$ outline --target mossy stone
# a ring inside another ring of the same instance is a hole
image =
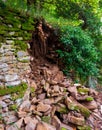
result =
[[[30,41],[28,40],[32,39],[32,31],[34,31],[34,18],[30,16],[27,16],[25,12],[21,12],[18,10],[9,8],[5,8],[4,11],[0,6],[0,26],[1,24],[0,31],[0,42],[2,42],[6,43],[6,40],[13,40],[14,42],[14,44],[12,43],[13,44],[15,49],[15,53],[19,50],[21,50],[26,51],[28,47],[28,44],[27,46],[26,41]],[[29,61],[24,60],[21,62],[26,63]],[[1,48],[1,44],[0,46]],[[12,33],[13,32],[15,33]]]
[[[2,124],[3,118],[1,113],[0,116],[0,124]]]
[[[68,109],[70,110],[74,110],[82,113],[83,116],[87,118],[88,117],[90,116],[91,112],[91,111],[82,105],[78,103],[74,102],[68,102],[66,99]]]
[[[25,51],[27,50],[28,46],[26,43],[26,42],[18,40],[17,39],[14,43],[14,44],[16,51],[22,50]]]
[[[78,130],[92,130],[90,126],[78,126],[78,128],[77,126]]]
[[[3,30],[3,32],[1,29],[0,34],[1,35],[7,34],[5,33],[7,32]]]
[[[0,49],[2,45],[0,42]]]
[[[68,130],[66,128],[62,127],[61,130]]]
[[[94,98],[90,96],[86,98],[86,101],[93,101],[94,99]]]
[[[88,94],[89,90],[89,88],[79,88],[77,89],[78,93],[83,94],[81,93]]]
[[[12,96],[12,100],[14,101],[20,98],[23,98],[25,91],[26,90],[22,91],[19,91],[15,93],[17,94],[13,93]]]
[[[90,116],[91,112],[85,107],[81,105],[76,105],[75,108],[75,110],[82,113],[82,116],[83,114],[85,118],[86,116],[86,118]]]
[[[43,119],[41,120],[47,123],[50,123],[51,119],[51,117],[49,116],[44,116],[40,119]]]
[[[31,93],[35,92],[35,88],[31,87],[30,90],[31,88]]]
[[[60,114],[68,113],[68,111],[67,107],[60,107],[59,111],[58,112],[62,113]]]
[[[18,105],[14,104],[9,106],[9,110],[13,110],[16,111],[18,107],[16,106]]]

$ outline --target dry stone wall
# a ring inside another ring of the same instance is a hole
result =
[[[0,5],[0,87],[3,86],[12,86],[19,85],[20,83],[25,81],[26,83],[26,76],[25,76],[30,70],[30,65],[29,67],[30,61],[30,57],[27,51],[28,46],[27,44],[28,42],[31,38],[32,34],[32,30],[34,30],[34,23],[33,18],[30,17],[23,13],[16,10],[12,11],[13,10],[8,7],[2,8]]]
[[[22,82],[26,82],[26,80],[25,76],[30,70],[30,57],[28,53],[26,52],[28,51],[17,51],[15,55],[15,51],[16,51],[13,46],[13,45],[10,44],[12,43],[7,43],[6,41],[5,45],[3,42],[0,49],[0,86],[13,86],[18,85]]]

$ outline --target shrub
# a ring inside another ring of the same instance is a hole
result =
[[[57,50],[58,53],[64,65],[64,71],[67,75],[71,73],[74,73],[74,75],[84,79],[85,77],[85,79],[90,75],[96,75],[98,72],[97,63],[99,58],[98,57],[98,53],[96,47],[94,46],[94,42],[90,36],[89,35],[89,34],[84,31],[79,27],[68,26],[64,26],[63,28],[62,26],[60,38],[61,42],[63,45],[63,49]]]

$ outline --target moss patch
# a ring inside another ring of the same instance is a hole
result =
[[[83,114],[85,118],[86,116],[86,118],[90,116],[91,113],[90,110],[83,106],[84,105],[74,103],[70,103],[69,102],[68,107],[70,110],[74,110],[82,113],[82,116]]]
[[[22,63],[29,63],[30,60],[29,57],[25,56],[27,57],[19,58],[17,58],[18,61]]]
[[[81,105],[80,106],[76,106],[75,108],[76,110],[81,112],[84,116],[85,118],[86,116],[86,118],[90,116],[90,114],[91,114],[89,110]]]
[[[66,128],[62,127],[61,130],[68,130]]]
[[[0,49],[2,45],[0,42]]]
[[[77,89],[78,93],[83,94],[81,93],[88,94],[89,90],[88,88],[79,88]]]
[[[11,87],[13,86],[8,86],[8,88],[3,88],[5,89],[1,88],[0,89],[0,96],[1,96],[14,93],[21,92],[25,91],[27,88],[27,84],[25,83],[23,83],[17,86]]]
[[[61,107],[60,108],[58,112],[62,113],[60,114],[68,113],[68,110],[66,106],[64,107],[65,106]]]
[[[27,16],[25,12],[25,14],[23,14],[19,11],[15,9],[11,10],[13,9],[7,7],[7,9],[6,7],[4,11],[0,6],[0,23],[1,27],[0,30],[0,34],[1,36],[0,41],[3,42],[3,39],[8,39],[6,38],[14,40],[14,45],[15,46],[17,50],[24,50],[24,51],[28,48],[26,44],[26,41],[29,41],[32,37],[32,32],[34,29],[34,18],[30,16]],[[20,37],[21,39],[21,40],[19,39]],[[15,40],[13,39],[17,39]],[[13,32],[15,33],[12,33]]]
[[[16,51],[21,50],[26,51],[28,47],[26,43],[26,42],[18,40],[17,39],[14,43],[14,44]]]
[[[78,126],[78,130],[92,130],[90,126]]]
[[[20,98],[23,98],[25,91],[23,91],[19,92],[21,91],[17,92],[15,95],[15,93],[11,95],[12,97],[13,102],[14,101]]]
[[[30,86],[31,96],[32,97],[36,96],[35,95],[35,88],[31,87]]]
[[[13,110],[16,111],[18,107],[16,106],[18,105],[14,104],[9,106],[9,110]]]
[[[51,117],[49,116],[44,116],[40,119],[43,121],[47,123],[50,123],[51,119]]]
[[[31,93],[34,93],[35,92],[35,88],[31,87],[30,90],[31,88]]]
[[[0,123],[2,123],[3,119],[2,114],[0,114]]]
[[[93,101],[94,100],[93,97],[90,96],[86,98],[86,101]]]

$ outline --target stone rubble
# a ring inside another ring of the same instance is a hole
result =
[[[17,130],[17,128],[23,130],[62,130],[62,128],[66,130],[81,130],[82,128],[86,130],[97,130],[95,129],[101,130],[102,118],[102,105],[100,100],[95,97],[100,93],[92,89],[88,88],[86,88],[80,84],[73,84],[73,82],[65,77],[60,72],[57,67],[51,68],[48,72],[47,67],[43,66],[39,66],[41,73],[40,71],[41,76],[41,80],[38,81],[34,80],[34,86],[28,87],[28,88],[25,93],[23,98],[21,100],[20,98],[15,101],[13,101],[11,95],[7,95],[0,97],[0,111],[1,115],[0,124],[1,127],[0,130]],[[10,110],[10,106],[12,103],[16,105],[17,105],[17,107],[16,111]],[[59,76],[58,75],[58,72],[61,78],[62,79],[57,78],[55,83],[55,75]],[[30,86],[30,82],[32,85],[32,79],[29,79],[29,83],[28,86]],[[30,91],[33,88],[35,88],[35,92]]]

